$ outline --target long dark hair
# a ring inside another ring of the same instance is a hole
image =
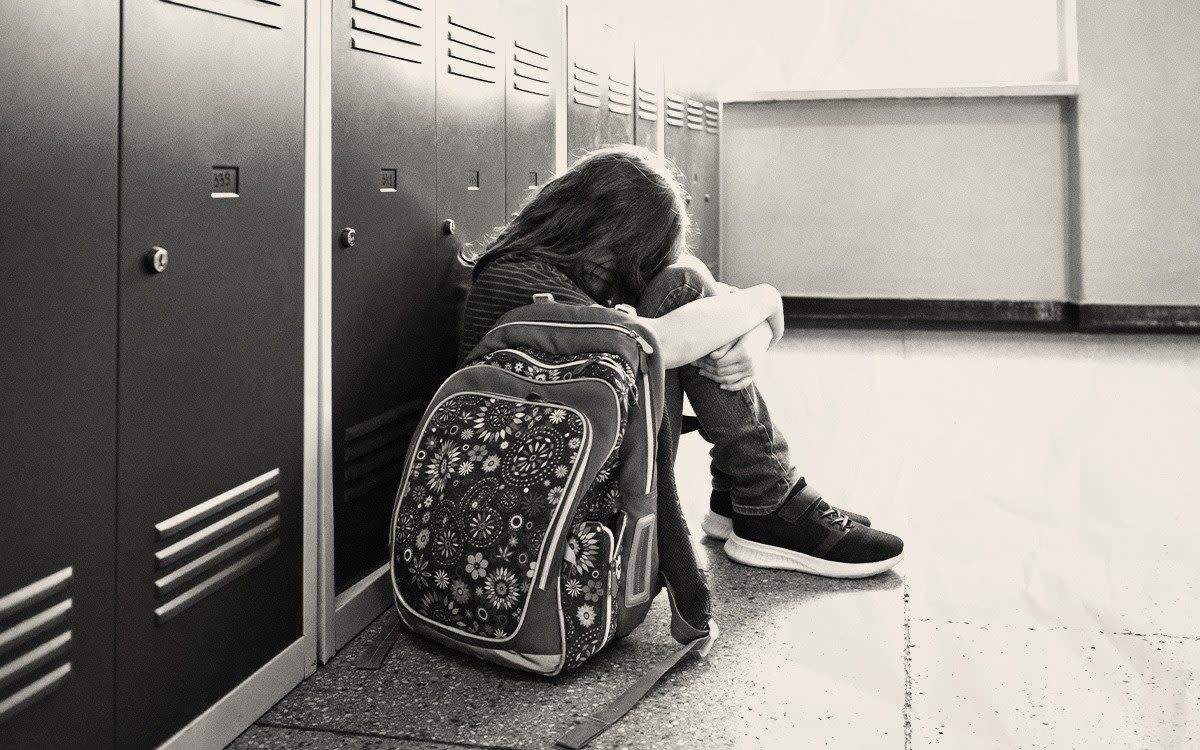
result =
[[[614,146],[591,151],[540,189],[497,235],[475,265],[476,278],[492,262],[507,256],[540,260],[554,265],[597,302],[636,304],[647,282],[685,252],[688,223],[683,187],[666,160],[652,151],[638,146]]]

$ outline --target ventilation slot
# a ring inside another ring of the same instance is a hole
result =
[[[162,0],[166,3],[202,11],[227,18],[243,21],[267,28],[280,29],[284,16],[281,0]]]
[[[395,493],[404,470],[404,462],[410,440],[425,407],[425,401],[411,401],[367,420],[346,430],[343,469],[344,486],[342,500],[354,500],[385,486],[389,494]]]
[[[644,89],[639,86],[637,90],[637,114],[640,119],[651,121],[657,121],[659,108],[661,101],[657,93]]]
[[[420,64],[423,56],[421,7],[412,3],[395,0],[352,0],[352,9],[350,21],[350,41],[353,49],[380,55],[406,62]]]
[[[162,625],[271,557],[279,547],[280,510],[279,469],[276,468],[156,524],[155,531],[159,545],[154,557],[159,576],[154,583],[156,599],[163,603],[155,609],[156,624]]]
[[[719,109],[714,105],[708,105],[706,104],[704,108],[705,129],[711,133],[715,133],[719,132]]]
[[[497,66],[496,37],[458,21],[453,17],[448,17],[449,29],[447,33],[448,43],[446,48],[448,69],[450,74],[486,83],[496,83],[498,76]]]
[[[705,112],[704,105],[700,102],[688,99],[686,103],[686,113],[687,127],[694,130],[704,130],[704,114]]]
[[[573,94],[572,99],[576,104],[596,108],[600,107],[602,95],[602,88],[599,74],[595,71],[585,67],[576,62],[572,67],[572,88]]]
[[[674,127],[684,127],[686,120],[685,103],[683,99],[669,94],[665,96],[665,123]]]
[[[631,84],[609,77],[608,82],[608,110],[617,114],[630,115],[633,111],[633,88]]]
[[[0,598],[0,724],[45,697],[62,685],[73,669],[67,657],[72,638],[69,622],[73,604],[67,590],[73,577],[73,568],[67,567]]]
[[[537,50],[531,46],[514,41],[513,89],[545,97],[551,96],[552,92],[550,81],[550,60],[548,54]]]

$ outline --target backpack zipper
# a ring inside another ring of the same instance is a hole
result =
[[[652,346],[647,340],[634,330],[621,325],[604,323],[577,323],[550,321],[512,321],[495,326],[492,331],[503,327],[524,325],[535,326],[578,328],[596,328],[614,330],[621,332],[635,340],[646,354],[651,354],[655,351]]]

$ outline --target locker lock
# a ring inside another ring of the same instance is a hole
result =
[[[690,205],[692,201],[692,196],[689,194],[685,194],[684,199],[685,205],[690,206]]]
[[[352,227],[347,227],[342,229],[339,235],[339,242],[343,248],[351,248],[355,246],[356,240],[356,232]]]
[[[707,203],[711,201],[711,197],[710,194],[705,194],[703,198],[704,202]]]
[[[442,224],[442,231],[444,235],[454,235],[456,230],[455,220],[451,219],[445,219]]]
[[[164,248],[156,246],[145,254],[145,262],[148,270],[155,273],[161,273],[165,271],[167,267],[169,259],[168,251]]]

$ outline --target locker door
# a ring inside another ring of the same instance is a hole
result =
[[[123,22],[117,577],[117,742],[121,748],[156,746],[301,636],[301,451],[303,352],[303,4],[209,0],[125,0]]]
[[[438,69],[437,88],[437,216],[440,223],[439,250],[454,305],[443,310],[444,326],[457,328],[459,306],[469,285],[470,265],[486,247],[489,237],[505,221],[505,108],[504,85],[506,68],[498,0],[443,0],[438,4],[437,33]]]
[[[607,144],[634,144],[634,49],[631,40],[612,25],[606,24],[602,29],[606,58],[606,94],[602,122],[601,142]]]
[[[508,48],[504,61],[509,81],[506,86],[506,206],[509,215],[518,211],[532,191],[545,182],[553,173],[555,161],[555,73],[560,65],[558,4],[544,0],[510,0],[505,6],[508,28]]]
[[[693,173],[691,158],[691,131],[687,126],[687,114],[686,99],[666,89],[664,96],[664,116],[663,153],[678,173],[683,187],[687,193],[685,199],[693,225],[688,239],[693,251],[697,250],[694,242],[697,229],[694,224]]]
[[[568,163],[572,162],[585,153],[603,144],[602,129],[607,88],[607,53],[604,47],[603,25],[593,11],[587,10],[581,1],[567,4],[567,15],[566,128]]]
[[[635,64],[635,99],[634,142],[662,154],[662,120],[663,100],[662,96],[664,71],[661,57],[647,45],[639,44],[636,49]]]
[[[119,3],[115,0],[81,3],[58,0],[0,5],[0,224],[0,255],[5,263],[0,285],[0,541],[0,748],[106,747],[112,745],[113,595],[113,537],[115,530],[117,175],[117,127]]]
[[[387,561],[388,521],[410,436],[430,396],[454,365],[454,338],[441,316],[447,304],[437,296],[447,266],[435,243],[434,9],[432,1],[398,3],[387,0],[335,0],[332,47],[332,217],[335,236],[329,238],[332,257],[332,390],[335,589],[339,594]]]
[[[683,140],[683,149],[686,154],[682,162],[687,165],[686,178],[686,188],[690,197],[688,204],[692,226],[692,247],[695,254],[715,272],[716,260],[713,254],[714,248],[709,245],[708,228],[709,201],[705,201],[708,187],[705,171],[706,167],[705,158],[704,106],[702,102],[689,98],[685,100],[686,122],[685,126],[687,133]]]

